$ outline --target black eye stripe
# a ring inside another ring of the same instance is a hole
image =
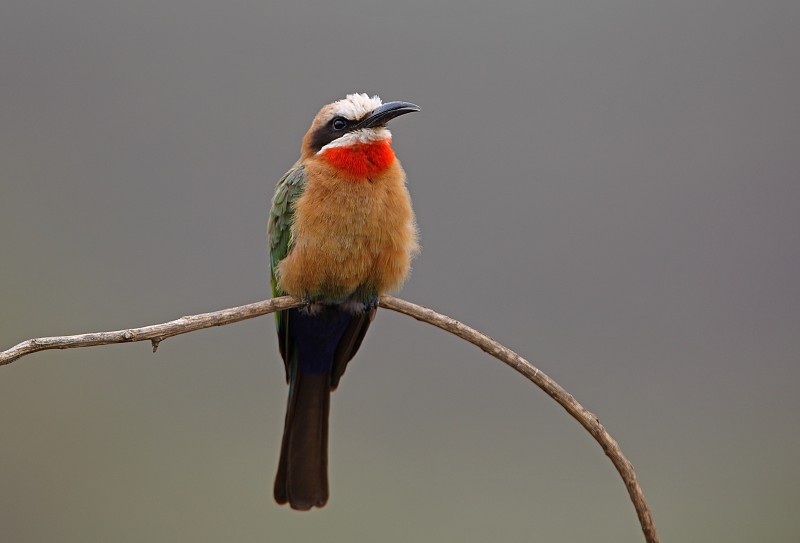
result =
[[[317,152],[329,143],[342,136],[356,126],[356,122],[343,117],[337,116],[318,128],[313,134],[309,143],[312,149]],[[345,125],[341,128],[337,128],[334,126],[337,120],[344,121]]]

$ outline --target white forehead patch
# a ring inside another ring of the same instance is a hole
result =
[[[348,94],[345,98],[334,102],[333,107],[334,115],[343,117],[349,120],[359,120],[383,104],[380,97],[376,95],[370,98],[366,93]]]

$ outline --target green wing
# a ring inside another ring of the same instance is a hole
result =
[[[278,287],[276,273],[279,262],[285,258],[291,249],[293,241],[291,231],[294,214],[294,204],[304,190],[306,181],[304,167],[298,162],[285,174],[277,184],[270,212],[268,231],[270,254],[270,279],[273,298],[287,294]],[[289,376],[289,362],[291,355],[288,351],[287,333],[288,329],[288,311],[275,312],[275,319],[279,337],[279,343],[281,354],[287,367],[287,380]]]
[[[273,296],[280,296],[285,294],[277,286],[276,272],[279,262],[286,257],[292,247],[291,229],[294,213],[294,203],[302,193],[305,187],[305,176],[304,167],[297,162],[281,179],[277,184],[271,207],[268,230],[270,254],[270,277]]]

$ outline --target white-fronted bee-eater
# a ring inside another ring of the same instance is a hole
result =
[[[391,147],[392,135],[385,125],[392,119],[420,108],[408,102],[383,102],[376,96],[353,94],[321,108],[302,142],[301,157],[277,184],[269,219],[270,267],[273,296],[290,295],[300,298],[304,306],[276,314],[280,350],[290,388],[279,465],[274,487],[275,501],[301,511],[326,505],[329,495],[327,471],[330,392],[336,388],[348,364],[360,346],[376,312],[379,295],[398,289],[409,273],[411,259],[418,251],[417,232],[404,172]]]

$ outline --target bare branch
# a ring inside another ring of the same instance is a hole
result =
[[[632,465],[623,454],[618,444],[608,433],[595,415],[586,409],[571,395],[552,379],[519,355],[482,333],[452,318],[442,315],[424,307],[390,296],[382,296],[380,304],[381,306],[407,315],[445,330],[477,346],[490,355],[504,362],[533,382],[558,403],[590,433],[600,445],[623,479],[638,516],[647,543],[658,543],[659,540],[652,517],[644,495],[639,485]]]
[[[580,423],[596,440],[610,459],[623,479],[638,516],[646,541],[652,543],[659,542],[652,516],[631,464],[623,454],[615,440],[609,435],[596,416],[584,408],[576,399],[549,377],[520,356],[484,334],[456,320],[415,304],[390,296],[382,296],[379,306],[407,315],[445,330],[477,346],[487,353],[509,365],[542,389]],[[300,305],[299,300],[287,296],[214,312],[184,317],[170,322],[132,329],[64,336],[30,339],[0,353],[0,365],[8,364],[27,354],[50,349],[62,349],[142,341],[151,341],[154,353],[160,342],[166,338],[210,327],[230,324]]]
[[[253,318],[278,311],[298,306],[300,301],[290,296],[286,296],[218,311],[182,317],[169,322],[130,329],[65,336],[46,337],[30,339],[0,353],[0,366],[11,363],[25,355],[40,351],[54,349],[64,349],[143,341],[151,341],[153,352],[157,350],[159,343],[167,338],[178,335],[215,326],[221,326]]]

